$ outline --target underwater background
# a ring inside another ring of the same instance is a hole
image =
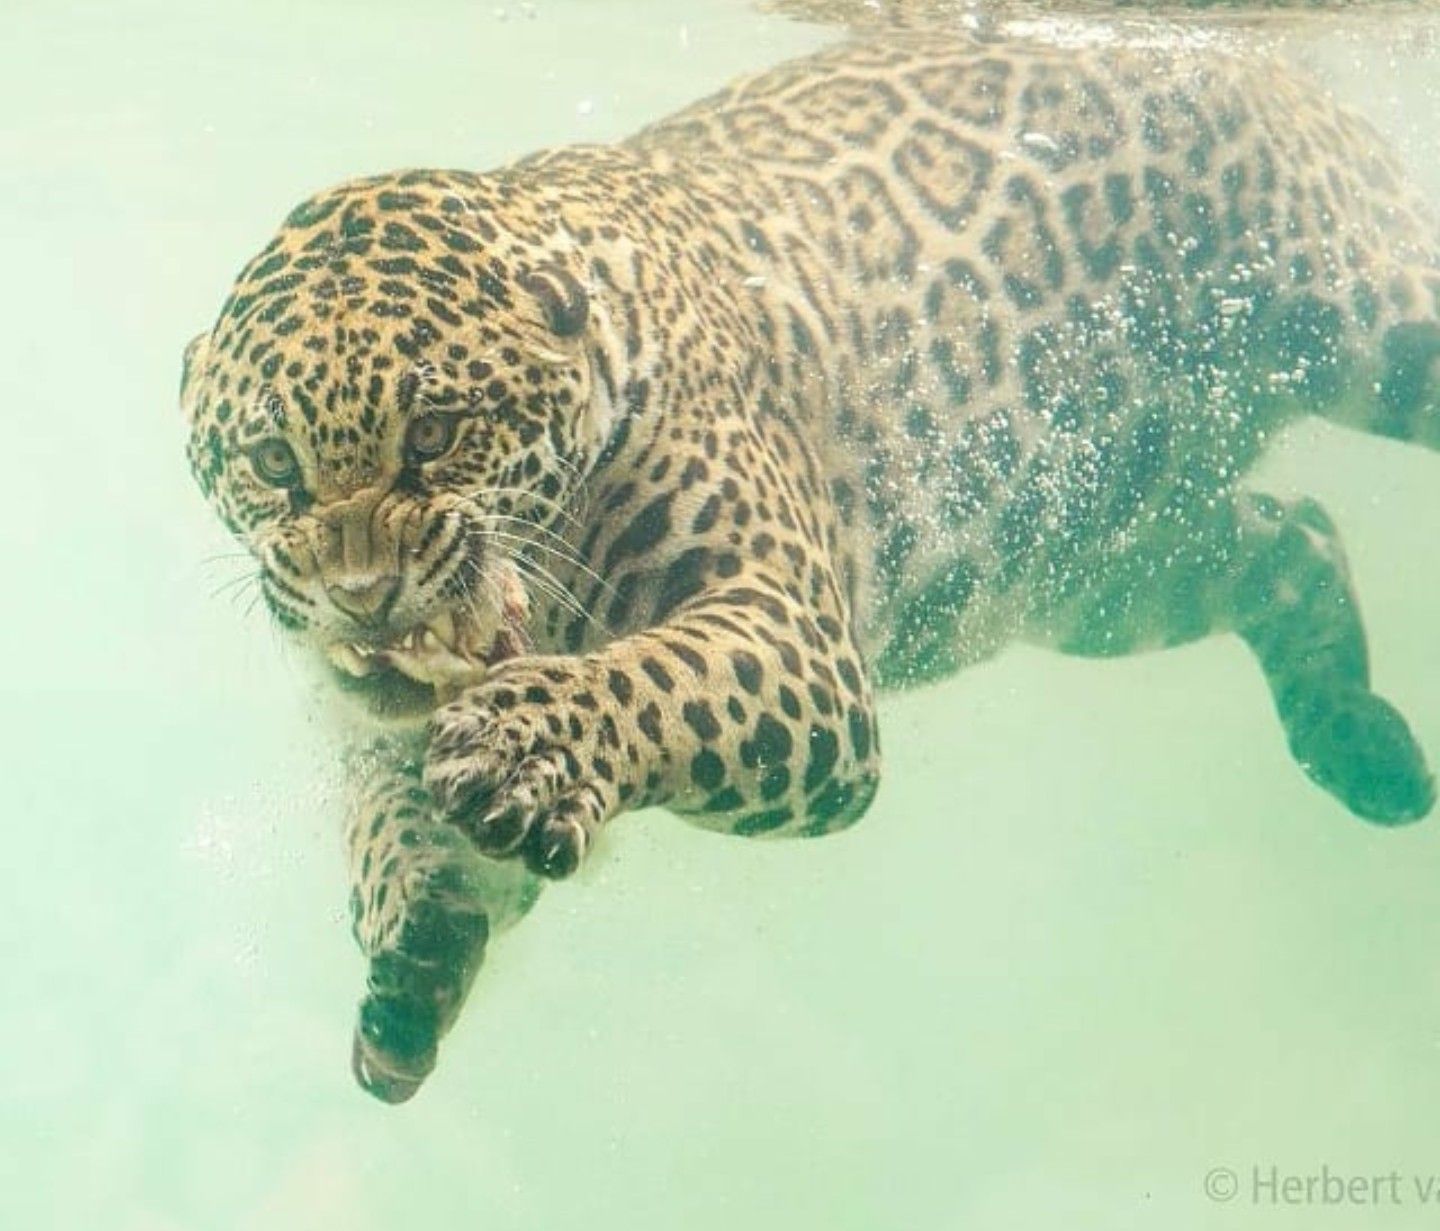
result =
[[[235,580],[245,568],[187,476],[176,390],[183,344],[211,322],[233,275],[295,201],[330,182],[407,165],[488,167],[545,145],[616,139],[728,80],[839,37],[732,0],[420,0],[8,1],[0,18],[1,556],[9,662],[0,678],[0,936],[0,1227],[199,1228],[823,1228],[829,1231],[976,1228],[1420,1228],[1440,1222],[1440,1079],[1440,819],[1389,832],[1360,824],[1296,770],[1250,654],[1234,639],[1107,663],[1021,650],[882,708],[887,781],[862,825],[825,841],[765,844],[709,836],[655,811],[615,824],[585,874],[548,892],[526,925],[496,945],[434,1075],[413,1104],[391,1109],[363,1095],[348,1072],[351,1029],[365,969],[347,934],[335,746],[294,657]],[[1267,491],[1316,495],[1340,523],[1368,622],[1376,682],[1440,760],[1440,455],[1307,423],[1265,465]],[[1264,30],[1388,135],[1428,194],[1440,200],[1440,23],[1367,20],[1355,4],[1344,17]],[[1289,1205],[1254,1190],[1274,1174],[1399,1175],[1398,1202]]]

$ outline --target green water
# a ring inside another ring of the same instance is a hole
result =
[[[240,571],[186,475],[175,391],[181,345],[211,320],[230,278],[293,201],[334,179],[406,165],[488,166],[544,144],[615,138],[742,71],[818,45],[833,33],[757,16],[738,0],[454,2],[7,3],[0,17],[0,349],[6,447],[0,525],[9,665],[3,674],[4,980],[0,1032],[0,1227],[125,1231],[220,1228],[715,1228],[897,1231],[963,1228],[1416,1228],[1440,1225],[1412,1181],[1440,1171],[1440,826],[1393,832],[1366,829],[1292,767],[1258,672],[1237,642],[1103,664],[1020,651],[884,710],[888,778],[875,809],[855,831],[814,844],[766,845],[704,835],[655,812],[622,820],[585,876],[553,891],[492,959],[426,1090],[397,1110],[359,1093],[347,1071],[352,1015],[365,972],[347,937],[332,750],[292,660],[262,614],[213,591]],[[1320,496],[1343,528],[1368,616],[1377,680],[1440,759],[1440,456],[1314,427],[1299,431],[1268,470],[1267,490]],[[1420,181],[1440,196],[1440,58],[1387,30],[1301,36],[1296,51],[1400,144]],[[1285,1173],[1401,1173],[1400,1203],[1303,1207],[1252,1199],[1253,1167]],[[1218,1205],[1202,1187],[1213,1167],[1233,1168],[1242,1191]]]

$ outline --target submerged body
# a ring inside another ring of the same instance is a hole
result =
[[[1307,412],[1440,445],[1434,402],[1403,405],[1406,364],[1434,360],[1438,234],[1369,129],[1266,61],[1117,48],[1084,53],[1032,44],[946,44],[927,33],[852,45],[756,79],[644,133],[630,147],[702,179],[741,216],[730,238],[750,251],[745,265],[779,294],[757,293],[777,331],[772,353],[786,367],[775,392],[815,447],[843,531],[838,546],[863,654],[884,686],[935,678],[1023,635],[1085,652],[1118,653],[1184,640],[1207,630],[1145,610],[1137,578],[1116,576],[1116,565],[1159,560],[1229,527],[1218,508],[1281,426]]]
[[[1400,715],[1370,690],[1363,632],[1334,528],[1314,501],[1276,501],[1240,483],[1269,440],[1302,413],[1440,446],[1440,268],[1435,228],[1370,129],[1267,61],[1166,48],[1071,48],[930,34],[865,38],[751,78],[617,146],[553,150],[489,175],[420,171],[348,184],[305,203],[245,272],[213,331],[193,344],[186,368],[192,463],[204,490],[261,561],[270,609],[380,708],[431,718],[429,730],[378,745],[350,829],[356,932],[373,965],[357,1048],[357,1073],[381,1097],[406,1098],[428,1070],[492,930],[523,913],[541,877],[573,872],[603,824],[623,810],[660,804],[709,827],[744,834],[825,834],[860,817],[880,780],[874,692],[938,678],[1022,638],[1082,654],[1116,654],[1234,631],[1257,653],[1297,760],[1354,813],[1388,823],[1423,816],[1435,799],[1432,778]]]

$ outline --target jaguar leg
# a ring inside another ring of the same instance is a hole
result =
[[[1254,652],[1270,686],[1293,756],[1310,777],[1362,818],[1388,825],[1417,819],[1430,811],[1435,799],[1435,782],[1405,720],[1390,703],[1371,690],[1367,645],[1361,616],[1336,528],[1322,508],[1310,498],[1284,502],[1264,496],[1244,496],[1237,504],[1239,552],[1229,594],[1229,612],[1234,628]]]
[[[534,902],[540,883],[517,863],[499,863],[482,858],[454,827],[438,821],[419,778],[419,764],[372,751],[354,776],[360,786],[346,824],[353,934],[368,963],[367,990],[359,1008],[352,1062],[355,1078],[366,1091],[389,1103],[410,1099],[435,1065],[439,1041],[454,1022],[482,962],[488,938],[519,920]]]
[[[1313,499],[1285,500],[1244,492],[1205,516],[1175,514],[1152,525],[1139,545],[1094,564],[1095,584],[1077,584],[1067,601],[1046,613],[1038,639],[1066,653],[1107,656],[1185,643],[1213,633],[1236,632],[1254,652],[1268,683],[1293,756],[1308,775],[1359,817],[1386,825],[1419,819],[1434,805],[1435,782],[1405,720],[1388,701],[1372,692],[1365,631],[1338,533],[1325,511]]]

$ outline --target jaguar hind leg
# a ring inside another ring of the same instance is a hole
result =
[[[1293,756],[1311,778],[1361,818],[1384,824],[1404,823],[1425,815],[1435,803],[1435,783],[1409,727],[1392,705],[1371,690],[1368,653],[1362,620],[1336,527],[1313,499],[1287,501],[1243,492],[1205,517],[1178,516],[1152,528],[1144,544],[1103,562],[1094,585],[1077,585],[1068,600],[1046,615],[1044,642],[1066,652],[1098,657],[1178,644],[1218,632],[1238,633],[1255,654],[1267,680]]]
[[[1361,617],[1336,528],[1319,504],[1309,498],[1286,503],[1264,496],[1246,496],[1238,503],[1237,526],[1241,552],[1228,596],[1231,624],[1256,655],[1269,684],[1294,757],[1311,778],[1362,818],[1388,825],[1417,819],[1432,809],[1436,785],[1405,720],[1391,704],[1371,690],[1367,646]]]
[[[371,1094],[391,1104],[410,1099],[434,1067],[439,1041],[457,1016],[482,961],[489,937],[520,919],[538,895],[539,883],[519,864],[488,861],[452,826],[434,819],[430,798],[419,783],[419,765],[372,752],[358,774],[359,794],[345,827],[350,866],[352,931],[368,963],[367,990],[359,1009],[351,1062],[357,1081]]]

